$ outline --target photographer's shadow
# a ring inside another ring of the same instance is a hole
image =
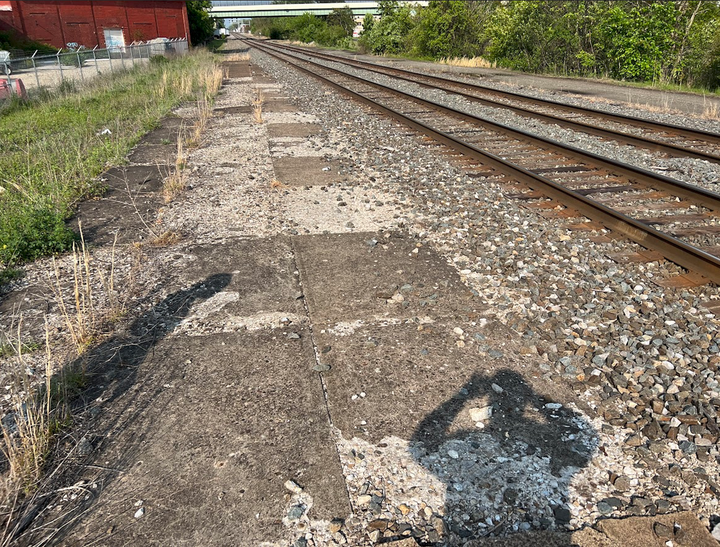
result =
[[[413,435],[410,450],[416,461],[437,476],[447,487],[442,529],[435,532],[445,544],[454,544],[478,537],[533,530],[564,530],[571,517],[568,507],[568,486],[573,476],[590,461],[597,445],[597,435],[591,424],[580,414],[558,403],[548,402],[531,388],[521,375],[505,368],[490,376],[476,374],[452,397],[428,415],[419,425]]]

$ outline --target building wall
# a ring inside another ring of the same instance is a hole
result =
[[[172,38],[189,38],[189,27],[185,2],[178,0],[158,0],[150,1],[128,0],[0,0],[0,28],[11,27],[31,39],[50,44],[58,48],[64,48],[69,43],[75,42],[88,48],[105,47],[104,29],[121,29],[126,44],[136,41],[144,41],[159,37]]]

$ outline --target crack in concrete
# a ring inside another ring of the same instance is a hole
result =
[[[302,301],[307,319],[307,325],[316,365],[321,366],[319,349],[315,339],[312,319],[310,315],[310,311],[303,291]],[[337,437],[337,429],[334,425],[332,415],[330,408],[327,386],[322,372],[317,372],[321,384],[327,417],[331,433],[333,437]],[[290,238],[293,255],[292,259],[297,273],[298,281],[301,291],[304,285],[301,271],[296,261],[297,251],[295,244],[294,238]],[[349,506],[352,514],[356,513],[353,504],[347,482],[343,472],[343,482]],[[343,469],[339,446],[336,438],[333,442],[338,463],[341,469]]]

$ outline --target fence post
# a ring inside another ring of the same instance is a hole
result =
[[[93,55],[93,58],[97,74],[101,74],[100,73],[97,60],[96,51],[96,50],[98,46],[97,44],[93,49],[92,51]]]
[[[36,50],[31,57],[32,62],[37,85],[38,89],[40,86],[39,77],[35,60],[35,57],[38,52],[38,50]]]
[[[135,64],[135,58],[134,54],[135,46],[135,41],[133,41],[130,46],[131,61],[134,68]]]
[[[79,49],[76,53],[78,64],[80,71],[81,75],[81,79],[84,83],[84,75],[82,66],[83,62],[81,58],[80,59],[80,54]]]
[[[60,54],[62,50],[60,49],[56,55],[58,64],[58,67],[60,72],[60,76],[61,84],[64,80],[64,78],[62,66],[60,59]]]
[[[110,47],[106,47],[105,51],[106,51],[108,55],[108,59],[111,71],[112,74],[114,71],[113,66],[111,52],[112,54],[111,49]]]
[[[123,50],[125,49],[124,46],[119,49],[120,53],[120,56],[123,69],[125,69],[124,51]]]

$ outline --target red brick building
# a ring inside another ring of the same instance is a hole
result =
[[[134,41],[145,41],[160,37],[189,39],[189,26],[185,1],[172,0],[0,0],[0,30],[12,30],[31,39],[60,48],[74,42],[87,48],[129,44]]]

